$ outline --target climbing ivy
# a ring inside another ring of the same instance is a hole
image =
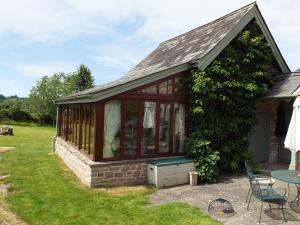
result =
[[[191,88],[191,93],[190,128],[191,132],[187,142],[187,153],[194,157],[201,180],[210,182],[214,182],[220,170],[236,171],[242,168],[243,160],[251,158],[248,149],[248,136],[256,123],[255,114],[255,103],[258,98],[266,94],[272,84],[272,73],[276,67],[274,63],[275,61],[270,47],[264,37],[256,22],[252,20],[221,53],[204,71],[197,69],[193,70],[190,80]]]

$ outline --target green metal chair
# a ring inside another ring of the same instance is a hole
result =
[[[258,181],[261,186],[268,186],[270,187],[274,185],[275,181],[276,180],[272,178],[267,176],[263,176],[258,174],[254,174],[254,171],[252,165],[250,161],[245,161],[245,165],[246,171],[248,178],[255,176],[255,179]],[[248,199],[251,198],[252,194],[251,187],[250,185],[246,198],[246,202],[248,202]]]
[[[284,205],[287,201],[287,190],[284,188],[276,188],[276,189],[271,186],[261,186],[256,176],[254,175],[250,175],[249,177],[249,181],[252,194],[251,195],[247,206],[247,210],[248,210],[252,195],[253,196],[254,196],[259,200],[261,201],[261,206],[259,220],[259,224],[261,220],[261,215],[264,202],[269,204],[269,208],[272,210],[271,204],[273,204],[277,205],[282,208],[281,209],[284,222],[285,221],[286,221],[283,208]]]

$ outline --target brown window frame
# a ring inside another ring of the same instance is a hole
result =
[[[167,77],[142,86],[95,103],[76,104],[64,105],[60,106],[59,111],[59,135],[80,152],[92,160],[97,161],[111,161],[126,160],[144,158],[149,158],[184,155],[185,153],[179,152],[179,149],[174,149],[173,143],[174,129],[174,103],[184,104],[186,109],[185,118],[185,136],[188,136],[187,110],[188,108],[188,96],[184,95],[175,95],[175,79],[178,77],[184,77],[190,74],[189,72],[182,72],[171,76]],[[104,128],[104,109],[105,103],[112,100],[119,100],[121,105],[120,144],[120,152],[119,157],[111,158],[103,158]],[[143,103],[148,102],[156,102],[156,117],[155,124],[156,128],[155,133],[155,154],[150,156],[141,156],[141,141],[143,109]],[[124,151],[125,129],[125,104],[131,101],[135,101],[138,102],[138,106],[137,141],[136,139],[137,149],[136,154],[132,156],[125,156]],[[160,118],[160,104],[171,104],[169,120],[170,120],[169,135],[169,151],[164,153],[159,151],[159,138],[160,126],[159,122]],[[168,80],[172,80],[172,94],[163,94],[159,93],[159,84]],[[142,92],[142,90],[152,86],[156,86],[156,93],[150,93]],[[92,132],[91,133],[92,127],[94,130],[94,137],[91,139],[95,142],[90,144]],[[72,128],[71,138],[68,139],[69,128]],[[95,113],[92,119],[92,107],[95,107]],[[85,134],[84,141],[82,138],[82,129],[85,129],[84,136]],[[87,119],[89,121],[88,132],[86,123]],[[93,143],[94,151],[92,155],[91,146]],[[83,120],[86,124],[83,125]],[[67,109],[66,113],[63,112]]]

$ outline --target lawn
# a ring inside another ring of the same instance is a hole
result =
[[[140,224],[185,224],[189,225],[194,224],[220,224],[198,209],[182,203],[174,203],[161,206],[153,206],[149,205],[148,197],[150,189],[140,188],[139,191],[125,192],[125,194],[116,194],[113,190],[91,189],[82,185],[78,180],[64,165],[56,155],[51,154],[51,141],[55,131],[53,128],[21,126],[14,126],[14,130],[15,136],[9,137],[0,136],[0,146],[12,146],[17,148],[1,154],[2,160],[0,164],[0,173],[9,175],[6,181],[12,185],[12,192],[5,200],[11,210],[21,217],[25,221],[31,224],[45,224],[49,225],[62,224],[82,225],[97,224],[113,225]]]

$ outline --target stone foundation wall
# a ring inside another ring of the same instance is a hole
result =
[[[56,136],[54,145],[55,147],[55,152],[65,163],[77,176],[82,182],[90,187],[104,187],[119,186],[132,185],[147,184],[147,161],[152,160],[150,159],[125,160],[121,161],[99,162],[95,162],[89,159],[76,150],[74,147],[62,139]]]
[[[79,152],[71,145],[63,140],[63,139],[56,137],[54,147],[55,145],[55,152],[64,162],[77,176],[81,181],[83,183],[86,185],[90,186],[91,182],[91,169],[90,164],[93,162]]]
[[[147,184],[147,162],[144,161],[140,162],[133,161],[131,162],[124,162],[120,162],[103,164],[99,165],[92,166],[91,183],[91,187],[106,186],[115,186],[130,185]]]

